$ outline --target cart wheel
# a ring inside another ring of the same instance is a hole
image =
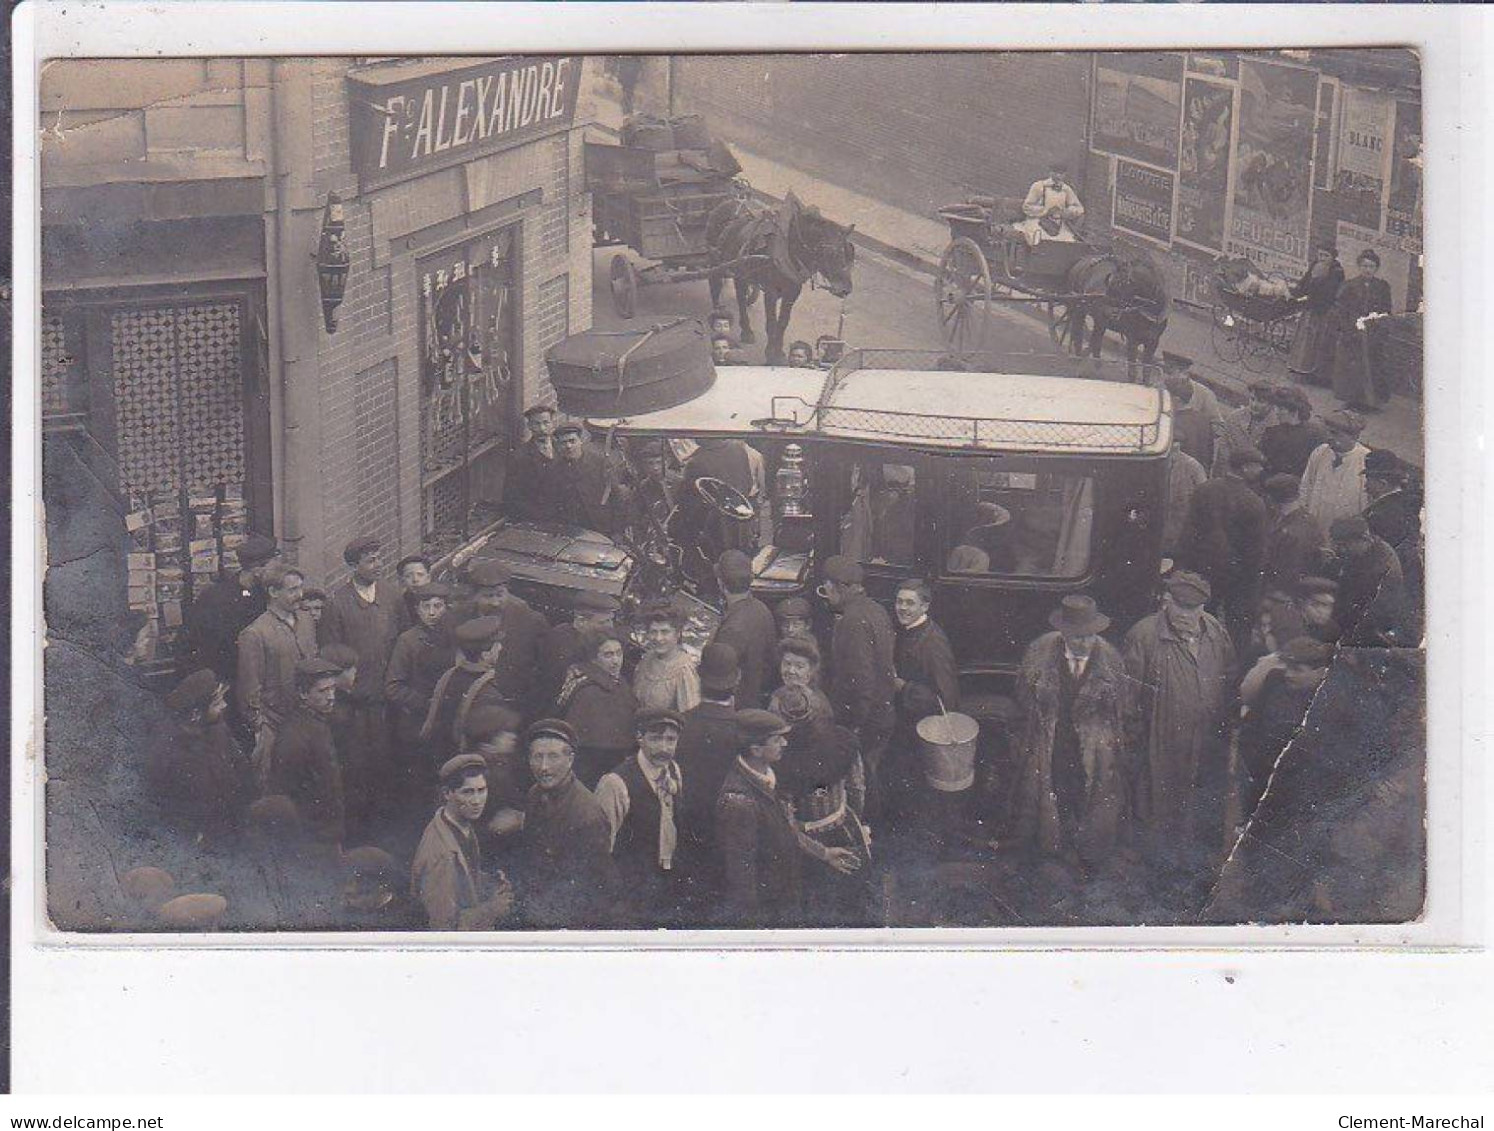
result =
[[[1210,339],[1216,355],[1225,362],[1236,363],[1241,361],[1244,349],[1242,340],[1243,324],[1239,317],[1221,305],[1215,305],[1212,309]]]
[[[625,255],[618,254],[613,257],[610,267],[610,288],[615,311],[621,318],[630,319],[636,313],[638,282],[637,271]]]
[[[1250,373],[1263,373],[1270,369],[1276,359],[1276,349],[1273,336],[1273,328],[1268,324],[1250,323],[1242,327],[1240,364]]]
[[[991,271],[980,246],[965,236],[954,240],[944,252],[935,282],[936,310],[941,333],[948,347],[961,352],[977,347],[984,335],[989,315],[992,287]]]

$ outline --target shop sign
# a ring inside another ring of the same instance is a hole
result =
[[[512,57],[405,79],[398,67],[381,66],[348,75],[352,166],[365,186],[390,183],[497,152],[568,127],[573,121],[581,75],[580,57]]]
[[[1264,271],[1295,275],[1305,270],[1309,259],[1309,224],[1318,81],[1317,73],[1301,68],[1243,59],[1240,68],[1241,97],[1232,202],[1226,252],[1251,259]]]
[[[1174,191],[1174,175],[1124,160],[1117,160],[1112,227],[1166,244],[1170,241]]]

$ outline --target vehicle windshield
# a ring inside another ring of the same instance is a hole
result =
[[[943,519],[945,571],[949,574],[1077,579],[1088,570],[1094,513],[1094,479],[1065,473],[1000,471],[973,461],[951,461]]]

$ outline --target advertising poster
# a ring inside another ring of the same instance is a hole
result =
[[[1318,109],[1313,163],[1314,171],[1314,188],[1327,191],[1333,189],[1338,133],[1336,117],[1339,113],[1339,83],[1326,77],[1320,77]]]
[[[1311,195],[1311,165],[1314,143],[1318,80],[1315,71],[1245,59],[1240,65],[1240,101],[1235,183],[1226,252],[1248,257],[1265,271],[1296,275],[1305,270],[1309,257],[1309,222]]]
[[[1350,86],[1344,93],[1343,108],[1334,189],[1340,200],[1340,217],[1362,227],[1379,229],[1389,167],[1391,117],[1394,105],[1390,96]]]
[[[1420,249],[1422,240],[1422,134],[1420,106],[1415,103],[1396,101],[1391,170],[1385,229],[1387,233]]]
[[[1174,176],[1170,173],[1150,168],[1124,160],[1117,160],[1112,227],[1166,244],[1170,241],[1174,191]]]
[[[1099,54],[1097,61],[1093,112],[1092,149],[1172,169],[1177,167],[1180,122],[1183,55],[1157,52],[1116,52]]]
[[[1197,247],[1223,253],[1224,244],[1235,91],[1229,86],[1189,75],[1185,82],[1178,190],[1177,239]]]

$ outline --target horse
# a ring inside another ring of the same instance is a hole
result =
[[[1088,344],[1090,357],[1100,357],[1106,333],[1114,328],[1123,338],[1128,361],[1153,361],[1165,327],[1171,299],[1164,277],[1153,259],[1142,250],[1127,250],[1088,256],[1074,263],[1065,282],[1069,293],[1085,296],[1072,303],[1068,317],[1071,351],[1081,356]]]
[[[755,339],[749,322],[754,288],[761,291],[765,311],[766,359],[771,366],[785,363],[784,344],[791,313],[805,283],[820,277],[831,294],[842,299],[851,293],[854,250],[850,237],[855,225],[843,226],[824,217],[816,207],[802,205],[792,191],[775,210],[739,197],[719,204],[707,217],[706,242],[712,266],[719,269],[709,279],[713,309],[718,305],[726,276],[731,275],[740,313],[740,341],[751,344]]]

